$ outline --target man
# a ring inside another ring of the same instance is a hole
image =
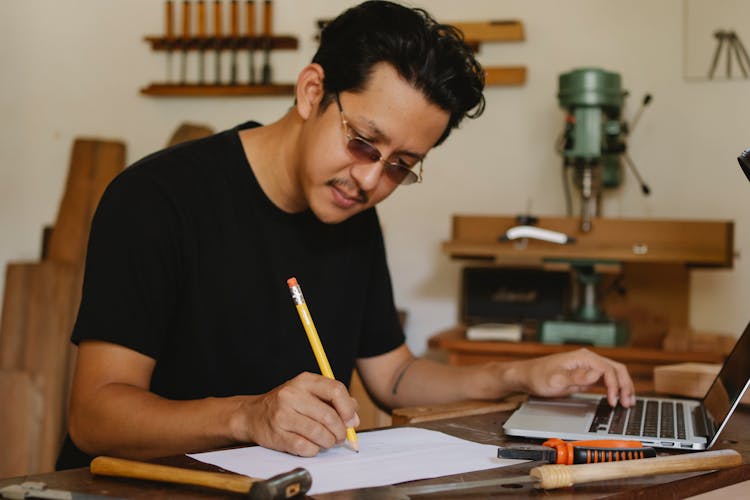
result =
[[[251,442],[307,457],[343,441],[346,427],[358,425],[357,404],[345,387],[355,365],[372,396],[387,407],[440,403],[469,398],[494,399],[517,390],[550,396],[581,390],[603,379],[611,403],[631,404],[633,385],[624,367],[585,350],[523,362],[453,367],[414,358],[406,347],[393,302],[383,243],[374,206],[403,184],[421,180],[423,159],[466,116],[479,116],[483,105],[483,72],[455,30],[438,24],[423,11],[384,2],[367,2],[344,13],[325,27],[315,59],[298,76],[294,106],[278,121],[263,127],[253,123],[154,154],[130,167],[113,181],[102,199],[92,224],[82,302],[72,339],[80,346],[69,411],[69,437],[58,462],[59,468],[86,465],[92,455],[104,454],[143,459]],[[294,308],[285,280],[298,277],[338,382],[321,377]]]

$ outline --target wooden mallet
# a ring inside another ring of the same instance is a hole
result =
[[[90,470],[92,474],[119,477],[149,480],[200,486],[247,495],[248,498],[256,500],[268,500],[285,499],[306,493],[310,488],[312,481],[311,475],[306,469],[298,468],[265,480],[253,478],[239,474],[202,471],[103,456],[100,456],[91,461]]]

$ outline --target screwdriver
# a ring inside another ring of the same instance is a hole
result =
[[[563,441],[557,438],[553,438],[544,442],[541,447],[498,448],[497,458],[534,460],[563,465],[609,462],[656,457],[655,448],[645,447],[639,441],[615,440],[595,440],[568,442]]]

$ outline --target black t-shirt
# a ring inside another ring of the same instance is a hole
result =
[[[146,157],[121,173],[106,189],[93,220],[86,262],[82,300],[72,338],[73,342],[100,340],[119,344],[156,359],[150,390],[163,397],[177,400],[264,393],[304,371],[320,373],[285,281],[294,275],[299,282],[336,378],[348,384],[355,359],[382,354],[402,345],[405,339],[396,314],[379,222],[374,208],[364,211],[339,224],[323,224],[309,211],[293,214],[283,212],[270,201],[259,186],[245,155],[237,132],[251,123],[207,138],[173,147]],[[65,460],[65,449],[57,468],[86,465]]]

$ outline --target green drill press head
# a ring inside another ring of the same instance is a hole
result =
[[[619,155],[625,150],[624,136],[625,130],[620,118],[626,92],[622,90],[620,74],[596,68],[581,68],[560,75],[558,99],[561,106],[567,110],[564,144],[562,153],[567,163],[577,166],[594,165],[601,167],[603,187],[617,187],[621,181],[621,168]]]

